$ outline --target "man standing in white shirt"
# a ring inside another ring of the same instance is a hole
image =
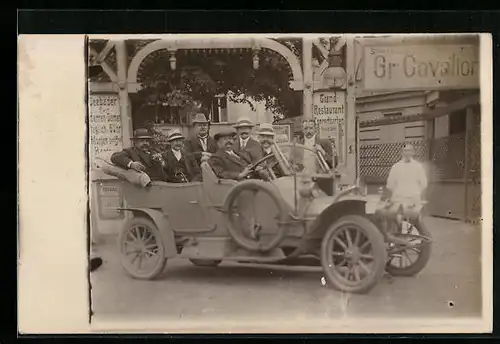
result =
[[[391,194],[391,199],[396,200],[411,200],[416,202],[421,200],[424,193],[427,187],[427,180],[426,173],[421,163],[420,163],[414,159],[415,151],[413,145],[407,144],[403,147],[402,160],[392,166],[387,182],[387,188]]]

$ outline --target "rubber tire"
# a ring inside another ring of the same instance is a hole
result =
[[[421,253],[415,262],[415,263],[408,267],[404,268],[400,268],[390,265],[388,262],[386,266],[386,271],[391,275],[397,277],[410,277],[414,276],[423,270],[427,265],[430,259],[431,254],[432,250],[432,243],[428,243],[421,248]],[[418,231],[420,235],[425,236],[431,239],[431,234],[423,223],[420,218],[414,225]]]
[[[276,191],[267,184],[259,180],[251,180],[247,181],[244,181],[236,185],[231,191],[227,198],[228,212],[228,216],[227,229],[232,239],[240,246],[250,251],[264,252],[268,252],[277,247],[278,247],[285,237],[286,233],[285,225],[279,226],[277,234],[271,242],[264,246],[260,245],[256,242],[242,237],[241,231],[234,227],[231,221],[229,212],[238,195],[243,191],[254,188],[258,188],[269,195],[277,205],[280,213],[279,220],[282,222],[286,221],[287,217],[287,212],[284,203]]]
[[[199,259],[189,259],[192,264],[196,266],[207,267],[214,267],[218,266],[221,262],[221,260],[217,260]]]
[[[167,262],[167,258],[165,258],[165,249],[163,244],[161,235],[156,225],[149,218],[143,217],[135,217],[127,221],[122,231],[121,230],[118,239],[121,258],[121,264],[125,271],[132,277],[136,279],[145,280],[150,280],[154,279],[160,275],[163,271]],[[158,244],[158,252],[160,256],[160,259],[156,266],[149,273],[143,274],[139,274],[135,271],[130,269],[125,262],[122,251],[123,242],[128,231],[135,225],[140,225],[146,227],[151,230]]]
[[[371,290],[382,277],[385,271],[385,266],[387,259],[387,252],[384,238],[382,234],[372,221],[360,215],[347,215],[342,217],[333,223],[324,235],[321,246],[321,262],[328,284],[337,290],[344,292],[362,294],[366,293]],[[339,230],[346,225],[350,225],[360,228],[368,238],[370,240],[373,252],[375,264],[375,269],[370,276],[366,278],[359,286],[353,286],[343,284],[342,280],[339,280],[329,267],[328,256],[331,254],[328,251],[328,244],[334,234]]]

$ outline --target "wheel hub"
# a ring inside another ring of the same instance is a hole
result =
[[[361,257],[361,252],[360,254],[359,248],[352,246],[345,251],[345,258],[349,261],[353,263],[358,263]]]

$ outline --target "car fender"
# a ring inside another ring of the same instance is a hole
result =
[[[165,252],[165,258],[171,258],[177,256],[177,250],[175,241],[175,237],[174,233],[170,227],[169,222],[166,216],[160,211],[148,208],[122,208],[121,210],[127,211],[131,211],[134,213],[139,213],[143,214],[149,218],[157,227],[160,233]]]
[[[342,216],[355,214],[362,215],[367,215],[366,208],[367,200],[361,197],[348,196],[322,209],[311,223],[310,226],[312,233],[316,233],[326,231],[330,226],[333,223]]]
[[[261,187],[265,189],[269,189],[278,196],[279,199],[282,200],[281,194],[278,188],[274,185],[268,182],[256,179],[251,179],[242,181],[237,184],[228,192],[224,198],[223,204],[223,208],[224,212],[229,212],[229,203],[230,197],[233,193],[238,192],[239,189],[243,188],[248,185],[254,185],[258,187]]]

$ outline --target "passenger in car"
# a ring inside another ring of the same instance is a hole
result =
[[[235,130],[227,129],[223,129],[222,131],[214,135],[214,137],[219,147],[217,152],[211,156],[208,161],[217,177],[224,179],[242,180],[248,177],[251,173],[249,166],[251,162],[246,155],[236,153],[233,149],[234,138],[236,134]]]
[[[213,154],[215,154],[218,148],[217,144],[214,139],[209,134],[209,122],[203,113],[198,113],[192,121],[194,131],[194,135],[185,140],[184,144],[186,155],[194,157],[190,159],[192,164],[191,169],[193,176],[193,181],[202,179],[201,169],[200,168],[202,157],[208,158]]]
[[[166,166],[165,160],[162,154],[154,150],[151,145],[152,136],[147,129],[140,128],[134,131],[134,134],[132,140],[133,146],[122,150],[122,151],[113,153],[110,160],[115,165],[124,169],[129,169],[146,173],[152,181],[166,181],[166,174],[165,170]]]
[[[251,163],[255,163],[263,157],[262,152],[262,148],[259,142],[251,137],[250,134],[255,126],[251,120],[247,117],[243,117],[238,119],[237,123],[234,126],[237,132],[237,138],[234,142],[234,151],[240,155],[245,155],[249,159]]]
[[[165,167],[167,178],[167,182],[178,183],[184,183],[192,181],[192,173],[191,168],[192,164],[190,160],[195,158],[186,155],[183,145],[185,139],[179,129],[172,129],[169,133],[168,138],[171,148],[165,153],[166,167]]]
[[[259,142],[260,142],[262,150],[262,156],[264,156],[268,155],[272,153],[271,149],[272,145],[274,142],[275,133],[271,123],[262,123],[259,125],[258,134]]]

